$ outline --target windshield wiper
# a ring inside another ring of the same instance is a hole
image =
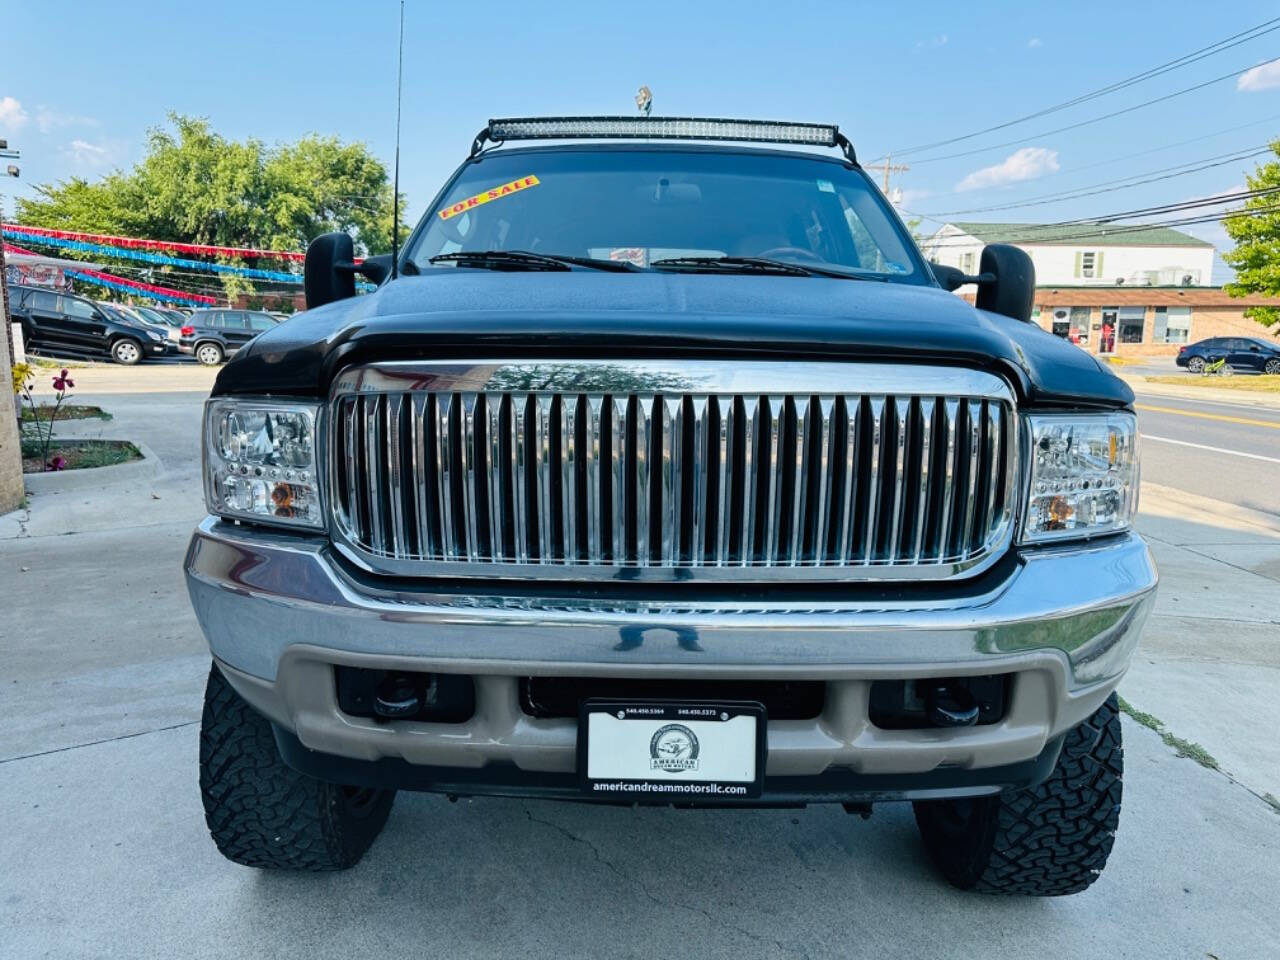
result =
[[[490,251],[462,251],[437,255],[430,258],[430,263],[455,263],[461,266],[498,270],[535,270],[566,271],[571,268],[558,260],[536,254],[520,251],[488,250]]]
[[[790,276],[816,276],[856,280],[881,280],[885,278],[872,275],[857,274],[811,265],[758,257],[738,256],[713,257],[708,256],[690,256],[655,260],[650,266],[659,269],[736,273],[757,273]]]
[[[430,258],[431,263],[452,262],[460,265],[494,269],[567,270],[574,266],[616,272],[633,272],[642,269],[629,261],[617,261],[581,256],[554,254],[540,254],[517,250],[493,250],[489,251],[463,251],[440,255]]]

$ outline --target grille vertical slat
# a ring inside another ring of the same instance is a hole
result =
[[[718,566],[723,566],[729,553],[729,542],[733,523],[728,519],[733,495],[733,485],[737,478],[733,467],[736,397],[729,397],[721,401],[712,400],[716,405],[718,416],[715,429],[714,445],[718,467],[717,476],[714,545],[712,560]]]
[[[741,566],[750,564],[756,547],[755,526],[754,520],[758,515],[757,503],[759,492],[758,467],[757,461],[759,420],[761,401],[759,396],[744,396],[742,402],[743,418],[741,427],[744,451],[740,484],[743,497],[739,531],[739,549]]]
[[[893,420],[894,430],[891,439],[893,454],[894,475],[892,493],[892,504],[889,525],[889,534],[887,546],[887,558],[891,561],[897,560],[900,552],[902,517],[906,492],[905,451],[911,420],[911,398],[894,396],[892,400],[894,416]]]
[[[366,465],[367,473],[370,543],[374,553],[385,553],[385,531],[383,516],[385,506],[383,473],[385,464],[382,436],[382,423],[379,412],[384,399],[377,395],[367,395],[362,398],[364,421],[364,435],[363,460]]]
[[[636,455],[634,469],[629,471],[634,483],[636,546],[635,560],[639,566],[649,566],[652,537],[650,527],[650,500],[653,481],[651,474],[651,450],[652,434],[650,428],[654,414],[654,396],[641,394],[635,401],[636,414],[635,421],[635,447]],[[661,523],[661,514],[656,514],[657,522]],[[660,458],[656,464],[661,468]]]
[[[510,398],[510,415],[507,425],[509,460],[507,468],[512,479],[512,518],[515,558],[520,562],[528,562],[532,557],[530,538],[533,526],[529,512],[529,493],[528,476],[530,441],[527,429],[530,397],[526,394],[513,394]]]
[[[569,393],[550,387],[512,391],[472,379],[438,391],[400,385],[335,396],[331,413],[333,513],[345,540],[369,554],[370,561],[569,568],[721,569],[778,570],[831,569],[871,577],[890,567],[957,569],[989,554],[1011,532],[1017,475],[1016,412],[1005,396],[892,391],[859,393],[615,392],[590,384]]]
[[[383,431],[387,441],[384,452],[387,460],[388,496],[390,511],[390,535],[389,552],[397,557],[410,555],[404,504],[403,458],[405,451],[403,445],[401,416],[406,397],[401,394],[388,395],[383,409],[384,415]]]
[[[880,520],[881,482],[881,470],[883,455],[883,420],[886,398],[882,396],[870,396],[868,400],[870,445],[868,449],[869,469],[869,478],[864,510],[865,522],[863,552],[863,563],[872,563],[875,559],[877,532]]]
[[[921,431],[920,435],[919,482],[912,549],[911,553],[913,562],[919,562],[928,539],[927,523],[930,517],[929,505],[930,497],[930,466],[932,458],[932,433],[935,405],[935,398],[927,397],[919,399],[919,420]]]
[[[688,553],[693,562],[701,562],[705,559],[708,515],[708,483],[710,456],[709,420],[711,405],[706,396],[696,395],[689,399],[688,409],[691,415],[690,426],[692,430],[692,459],[688,467],[691,474],[692,497],[689,511],[690,515]]]

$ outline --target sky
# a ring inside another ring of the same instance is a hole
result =
[[[1280,15],[1274,3],[1265,2],[1128,4],[950,3],[682,2],[542,4],[406,0],[401,178],[411,221],[420,216],[490,116],[632,113],[640,84],[653,90],[654,114],[764,118],[838,123],[867,163],[889,154],[911,168],[891,175],[905,213],[924,215],[922,233],[948,219],[1054,222],[1212,196],[1238,189],[1260,158],[1221,160],[1280,139],[1280,62],[1280,30],[1090,102],[948,146],[909,152],[910,147],[958,137],[1058,104],[1202,48]],[[30,195],[32,185],[126,169],[141,157],[148,128],[163,124],[170,111],[206,117],[223,136],[287,142],[311,131],[364,142],[390,165],[394,152],[397,2],[221,2],[217,4],[62,2],[56,12],[28,0],[0,0],[0,136],[22,151],[20,179],[0,178],[0,200],[11,213],[13,194]],[[1022,208],[990,209],[1052,194],[1078,191],[1200,160],[1215,166],[1143,185]],[[1062,128],[1235,73],[1195,91],[1072,130]],[[1219,224],[1185,228],[1220,246],[1229,244]]]

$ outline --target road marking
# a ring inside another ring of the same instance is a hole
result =
[[[1245,425],[1259,426],[1280,429],[1280,422],[1192,411],[1179,408],[1142,404],[1135,404],[1135,409],[1156,412],[1227,422]]]
[[[1228,449],[1180,440],[1176,439],[1145,434],[1139,434],[1144,441],[1154,441],[1194,448],[1202,450],[1280,464],[1280,458],[1272,457]]]

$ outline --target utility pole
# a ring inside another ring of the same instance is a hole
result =
[[[6,385],[0,389],[0,515],[19,506],[24,494],[16,399]],[[4,327],[4,337],[0,337],[0,373],[10,374],[13,354],[12,334],[5,263],[2,244],[0,244],[0,321]],[[0,157],[16,160],[20,157],[18,151],[9,149],[7,141],[0,139]],[[9,164],[5,173],[15,178],[20,173],[17,165]],[[0,222],[3,222],[3,204],[0,202]]]
[[[886,154],[885,159],[881,162],[868,164],[864,165],[864,169],[883,171],[883,191],[886,196],[889,194],[890,177],[891,173],[899,173],[906,172],[911,168],[906,164],[893,164],[891,161],[891,156]]]

